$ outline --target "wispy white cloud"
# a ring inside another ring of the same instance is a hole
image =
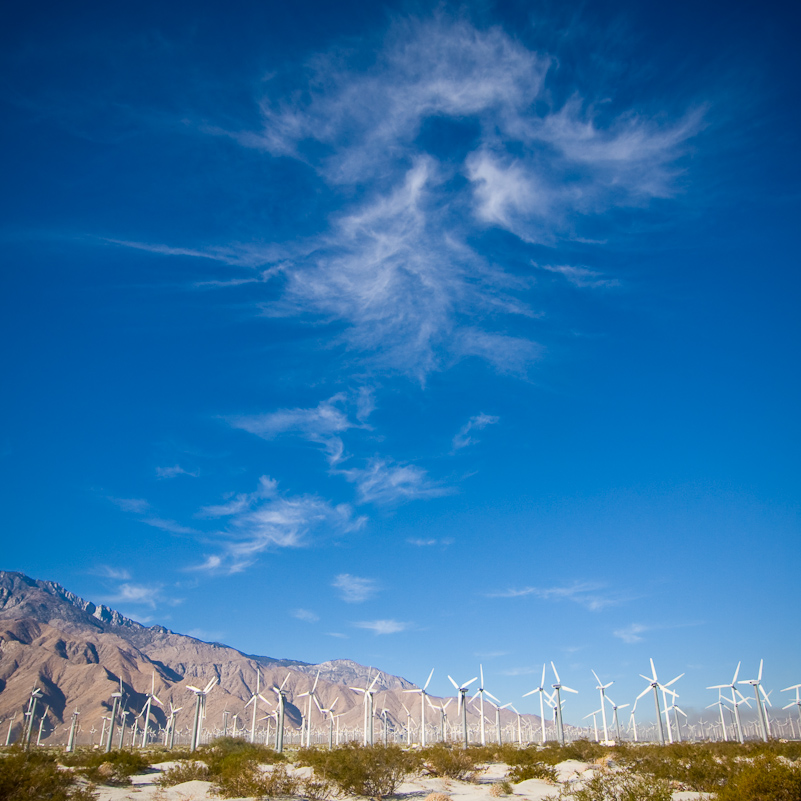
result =
[[[351,532],[361,527],[366,518],[354,516],[351,506],[344,504],[334,505],[316,495],[284,496],[278,490],[277,481],[263,475],[255,492],[236,495],[221,504],[204,507],[199,514],[206,517],[227,519],[227,528],[216,536],[220,546],[218,552],[206,556],[203,562],[190,569],[206,571],[240,572],[253,564],[262,552],[278,548],[301,548],[311,544],[315,535],[321,536]]]
[[[374,596],[378,591],[378,584],[376,580],[344,573],[336,576],[331,586],[338,590],[342,599],[348,603],[360,603],[365,601]]]
[[[376,370],[399,371],[424,382],[428,374],[474,356],[501,372],[525,375],[542,351],[530,332],[509,322],[532,312],[527,298],[531,283],[514,279],[486,253],[479,228],[501,228],[525,242],[555,245],[564,239],[584,241],[582,223],[619,207],[646,206],[651,200],[672,197],[680,190],[681,160],[703,123],[703,108],[680,115],[645,115],[633,109],[612,114],[606,97],[584,97],[578,89],[568,100],[556,103],[548,85],[552,56],[532,50],[500,27],[479,28],[443,12],[425,18],[396,21],[382,43],[369,42],[364,52],[335,51],[316,55],[289,76],[274,76],[263,83],[265,96],[255,99],[262,122],[251,129],[204,125],[203,130],[273,156],[294,159],[317,172],[330,213],[306,239],[268,246],[244,243],[187,248],[119,241],[123,245],[179,257],[191,256],[252,273],[202,282],[209,287],[264,281],[282,275],[260,307],[262,313],[325,323],[325,347],[335,342]],[[444,120],[471,130],[465,148],[445,157],[419,136],[427,122]],[[611,280],[580,267],[552,269],[579,286],[608,286]],[[322,441],[336,459],[337,432],[330,432]],[[343,184],[350,199],[343,205]]]
[[[307,609],[300,608],[292,610],[291,615],[295,618],[302,621],[311,623],[318,622],[320,618],[316,613]]]
[[[340,393],[320,403],[316,407],[284,409],[260,415],[232,417],[228,420],[232,426],[269,440],[285,434],[295,434],[323,447],[330,464],[336,464],[342,460],[344,453],[344,446],[340,435],[351,428],[363,427],[374,407],[372,394],[368,388],[362,388],[352,400],[344,393]],[[352,404],[358,422],[353,422],[349,417],[347,407]]]
[[[649,630],[649,627],[642,624],[633,623],[625,627],[614,631],[613,634],[624,642],[630,644],[641,642],[644,640],[643,634]]]
[[[122,568],[116,568],[106,565],[100,565],[91,572],[95,575],[111,579],[120,580],[130,580],[131,576],[129,570]]]
[[[488,426],[496,424],[500,421],[497,416],[488,415],[481,413],[470,418],[454,437],[452,443],[453,450],[458,450],[476,442],[474,438],[470,436],[470,431],[482,430]]]
[[[182,535],[190,535],[199,534],[198,530],[184,525],[172,520],[156,516],[142,518],[142,522],[148,525],[173,534]]]
[[[424,498],[430,498],[450,494],[452,490],[437,484],[429,479],[425,470],[414,465],[399,464],[385,458],[375,457],[370,459],[364,468],[352,468],[339,471],[347,480],[356,484],[360,503],[370,503],[385,504]]]
[[[120,583],[112,595],[105,596],[102,600],[109,604],[130,604],[146,606],[153,609],[160,604],[168,604],[173,606],[182,603],[181,599],[172,598],[164,595],[162,584],[140,584],[128,581]]]
[[[150,509],[150,505],[148,501],[144,499],[134,498],[122,498],[110,497],[107,499],[124,511],[139,514],[145,513]]]
[[[176,464],[176,465],[165,467],[156,467],[156,476],[160,479],[167,479],[182,475],[192,477],[198,477],[199,472],[197,471],[188,470]]]
[[[405,622],[389,619],[384,620],[364,621],[352,623],[356,627],[372,631],[376,635],[381,635],[398,633],[406,630],[410,628],[410,624]]]
[[[577,603],[592,611],[598,611],[621,603],[623,598],[610,594],[604,594],[605,585],[589,582],[577,582],[568,586],[540,587],[529,586],[521,588],[489,593],[487,597],[502,598],[509,598],[534,597],[544,600],[558,601],[565,600]]]
[[[447,547],[451,545],[456,541],[452,538],[410,538],[406,540],[408,544],[418,547]]]
[[[592,288],[613,287],[621,285],[619,279],[612,279],[605,277],[602,273],[585,267],[566,265],[550,265],[534,264],[540,269],[561,275],[570,283],[579,288]]]

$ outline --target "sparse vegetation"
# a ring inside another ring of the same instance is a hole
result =
[[[424,769],[430,776],[443,777],[458,780],[471,780],[475,778],[479,768],[479,764],[486,755],[483,753],[484,749],[476,748],[465,748],[458,746],[453,746],[442,743],[437,743],[418,752]]]
[[[332,750],[304,749],[298,753],[299,764],[310,766],[318,780],[333,784],[340,793],[380,798],[392,795],[400,783],[411,774],[419,770],[420,760],[419,756],[396,745],[380,746],[361,746],[347,743]]]
[[[767,754],[762,754],[742,766],[717,793],[717,801],[801,801],[801,766],[782,758]]]
[[[60,768],[54,755],[39,751],[26,752],[16,748],[0,755],[0,800],[5,801],[30,801],[34,799],[48,799],[52,801],[93,801],[97,796],[92,786],[82,783],[80,778],[70,771]]]
[[[146,752],[122,750],[113,750],[107,753],[99,751],[80,750],[72,754],[63,755],[61,759],[62,763],[73,768],[90,781],[95,783],[116,786],[124,786],[130,784],[130,777],[135,774],[144,772],[151,764]]]
[[[205,763],[197,761],[182,761],[166,770],[161,775],[156,781],[163,788],[174,786],[186,782],[196,780],[209,780],[209,771],[208,767]]]
[[[666,780],[643,777],[629,771],[601,769],[585,782],[568,783],[562,786],[558,796],[555,796],[556,801],[672,801],[672,788]]]

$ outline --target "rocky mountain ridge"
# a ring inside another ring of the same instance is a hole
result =
[[[140,716],[152,686],[163,706],[152,704],[154,725],[164,726],[170,704],[186,709],[194,700],[188,685],[203,686],[214,677],[219,683],[207,698],[208,719],[221,720],[224,712],[244,718],[246,702],[252,698],[258,686],[268,702],[276,698],[271,688],[284,682],[289,726],[298,726],[308,698],[301,697],[310,690],[319,671],[316,695],[323,709],[335,703],[342,727],[361,727],[363,718],[363,696],[347,688],[367,685],[377,671],[344,658],[313,665],[295,660],[249,655],[219,643],[210,643],[157,626],[146,627],[106,606],[97,605],[78,596],[55,582],[36,580],[17,572],[0,571],[0,717],[14,738],[21,731],[24,712],[33,686],[40,687],[49,717],[42,739],[63,742],[65,725],[75,708],[80,710],[83,730],[101,729],[102,719],[111,708],[111,693],[118,690],[121,681],[129,709]],[[409,719],[404,707],[419,706],[419,699],[401,692],[416,688],[410,681],[382,673],[376,684],[375,709],[386,709],[390,725],[401,728]],[[312,726],[322,725],[321,716],[312,708]],[[260,701],[260,715],[271,712],[271,706]],[[0,732],[0,745],[4,741],[5,727]],[[504,709],[505,720],[512,714]]]

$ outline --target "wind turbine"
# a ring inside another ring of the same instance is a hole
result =
[[[304,697],[308,696],[306,723],[306,747],[311,747],[311,717],[312,701],[313,699],[319,710],[320,706],[315,693],[320,674],[320,670],[318,670],[314,683],[310,691],[301,694],[297,697]]]
[[[196,693],[196,702],[190,751],[194,752],[200,744],[201,730],[201,709],[205,703],[205,699],[209,691],[215,686],[218,681],[217,677],[213,677],[208,683],[204,689],[199,688],[191,685],[187,685],[186,689]]]
[[[650,661],[652,672],[652,677],[648,677],[640,674],[650,685],[637,697],[637,700],[647,694],[648,690],[652,690],[653,692],[656,711],[656,715],[657,723],[661,744],[665,745],[665,734],[662,722],[662,712],[659,701],[658,692],[659,688],[665,690],[682,677],[684,673],[676,677],[666,684],[663,685],[659,683],[653,659],[651,657]]]
[[[35,684],[30,696],[27,712],[25,714],[28,718],[24,736],[25,749],[28,750],[30,747],[30,743],[32,735],[33,724],[38,700],[44,696],[42,692]]]
[[[498,745],[502,745],[502,733],[500,717],[500,713],[502,709],[511,707],[513,705],[510,702],[501,706],[490,701],[490,704],[495,707],[496,712],[495,716],[496,722],[496,733]],[[486,695],[491,695],[488,691]]]
[[[535,693],[540,693],[540,708],[541,730],[541,741],[543,745],[546,743],[546,730],[544,712],[544,706],[543,695],[545,692],[544,686],[546,670],[546,665],[543,664],[542,678],[539,687],[524,694],[523,697],[526,697]]]
[[[351,687],[350,689],[364,694],[364,735],[363,739],[364,745],[373,745],[374,741],[374,725],[373,721],[374,715],[374,701],[375,685],[381,675],[379,671],[371,682],[364,688]]]
[[[284,688],[290,676],[289,671],[280,686],[273,686],[272,689],[277,695],[277,712],[276,735],[276,753],[282,753],[283,749],[284,726],[285,720],[285,707],[286,697],[284,693]]]
[[[516,713],[517,719],[518,745],[522,748],[523,742],[521,716],[520,712],[510,703],[508,705],[512,712]]]
[[[69,753],[74,751],[75,743],[75,736],[79,712],[77,708],[76,708],[72,715],[72,717],[67,745],[65,750]]]
[[[744,680],[740,680],[739,684],[749,684],[753,687],[756,699],[758,717],[763,741],[767,742],[769,738],[766,719],[766,714],[762,704],[762,700],[760,696],[760,691],[769,703],[767,695],[761,685],[761,681],[763,668],[763,660],[760,660],[760,665],[758,675],[756,679]]]
[[[463,733],[463,745],[467,748],[468,742],[467,710],[466,707],[466,696],[469,685],[478,679],[478,675],[462,685],[457,684],[449,674],[448,678],[459,693],[458,698],[458,708],[461,712]]]
[[[407,736],[407,745],[411,746],[411,736],[412,738],[411,729],[411,712],[406,705],[402,703],[403,708],[406,712],[407,716],[406,732]]]
[[[486,745],[484,706],[484,696],[485,694],[498,703],[500,703],[500,701],[488,691],[485,690],[484,686],[483,665],[480,664],[480,679],[479,686],[471,702],[478,696],[480,700],[480,737],[481,745]]]
[[[795,690],[795,696],[796,694],[796,699],[782,709],[790,709],[793,705],[797,707],[797,711],[799,718],[799,722],[801,725],[801,698],[799,694],[799,690],[801,689],[801,684],[796,684],[780,691],[783,692]]]
[[[587,715],[585,715],[583,719],[591,717],[593,718],[593,723],[595,738],[596,743],[599,742],[599,735],[597,723],[597,714],[601,712],[603,708],[599,708],[599,709],[592,712]]]
[[[591,670],[599,685],[595,688],[600,691],[602,721],[604,734],[604,742],[608,743],[609,739],[606,714],[605,709],[605,690],[615,682],[612,681],[606,684],[603,684],[595,671]]]
[[[440,705],[436,706],[428,699],[427,699],[432,708],[432,709],[440,711],[440,734],[442,742],[446,742],[447,738],[447,716],[446,712],[447,708],[452,701],[452,698],[448,698],[446,702],[440,701]]]
[[[108,721],[108,728],[106,736],[105,752],[107,753],[112,750],[112,741],[113,733],[118,706],[121,702],[123,695],[123,689],[122,680],[120,677],[120,688],[118,692],[112,693],[112,707]]]
[[[616,705],[609,696],[605,696],[606,700],[612,705],[613,712],[613,716],[614,724],[616,732],[617,742],[621,742],[622,738],[621,737],[619,721],[617,710],[628,707],[630,704]]]
[[[426,690],[433,676],[434,670],[433,667],[426,682],[422,688],[416,688],[402,691],[405,693],[420,693],[421,701],[421,746],[426,747],[426,705],[427,695]]]
[[[556,679],[556,683],[551,686],[556,692],[557,731],[560,745],[564,746],[565,743],[562,710],[561,689],[578,695],[578,691],[561,684],[560,678],[552,660],[551,663]]]
[[[744,740],[743,730],[739,710],[739,704],[745,702],[749,707],[750,705],[736,687],[737,679],[741,664],[739,661],[730,684],[714,685],[706,689],[719,689],[719,699],[720,701],[722,689],[731,689],[732,693],[732,697],[730,701],[733,705],[736,728],[739,742],[743,744]],[[724,736],[727,740],[727,735],[725,731],[725,721],[724,724]],[[739,694],[741,701],[736,701]],[[722,708],[721,710],[721,718],[723,721]]]
[[[176,713],[182,709],[182,707],[175,707],[170,700],[170,714],[168,719],[166,732],[165,735],[165,746],[171,750],[174,746],[175,728]]]
[[[677,734],[677,739],[679,743],[682,742],[681,728],[680,719],[677,714],[683,715],[687,720],[687,715],[681,708],[676,705],[675,701],[677,696],[674,694],[673,702],[671,706],[665,709],[666,717],[670,711],[673,711],[676,722]]]
[[[321,708],[318,703],[318,707],[323,715],[324,719],[328,719],[329,725],[329,741],[328,746],[330,751],[333,747],[334,723],[334,717],[333,712],[339,697],[337,696],[332,704],[327,708]]]
[[[252,703],[253,705],[251,726],[250,739],[250,743],[255,743],[255,735],[257,712],[257,708],[258,700],[260,699],[266,703],[268,703],[267,699],[262,696],[260,692],[260,669],[257,665],[257,685],[256,690],[252,695],[249,701],[246,703],[245,708]]]
[[[43,730],[44,723],[47,715],[49,711],[49,705],[46,705],[43,715],[41,716],[39,726],[37,738],[37,747],[41,746],[41,741]]]
[[[146,710],[144,714],[143,725],[144,725],[142,734],[141,747],[144,748],[147,744],[149,733],[149,727],[151,707],[152,700],[163,707],[163,703],[158,698],[155,694],[155,672],[153,670],[151,686],[151,691],[147,695]]]

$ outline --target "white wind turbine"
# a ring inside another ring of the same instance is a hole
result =
[[[587,715],[585,715],[583,719],[588,719],[586,718],[592,717],[593,721],[593,725],[595,738],[595,743],[599,742],[599,733],[597,723],[597,715],[603,710],[600,708],[592,712]]]
[[[170,712],[165,733],[165,746],[171,750],[174,746],[175,728],[176,713],[182,709],[182,707],[175,707],[170,700]]]
[[[560,678],[553,662],[551,661],[552,668],[557,682],[551,686],[556,691],[557,731],[560,745],[565,745],[563,718],[562,712],[561,689],[578,695],[578,691],[561,684]]]
[[[201,716],[202,708],[205,703],[205,699],[210,690],[216,685],[218,680],[215,676],[208,683],[204,689],[199,688],[191,685],[187,685],[186,689],[196,694],[196,701],[191,742],[190,751],[194,752],[200,744],[201,732]]]
[[[458,708],[461,713],[463,733],[463,744],[466,748],[468,744],[468,734],[466,700],[466,696],[469,685],[478,679],[477,676],[460,685],[448,674],[448,678],[456,689],[458,693]]]
[[[74,751],[75,745],[75,737],[79,713],[78,709],[76,708],[72,715],[72,717],[67,745],[65,750],[69,753]]]
[[[317,685],[319,680],[320,670],[318,669],[316,677],[311,690],[301,694],[297,697],[308,697],[306,721],[306,747],[311,747],[311,720],[312,700],[320,710],[320,705],[315,693]]]
[[[741,663],[739,661],[730,684],[714,685],[706,689],[719,689],[719,699],[720,701],[722,689],[731,689],[733,695],[729,702],[733,704],[734,711],[735,723],[739,742],[744,743],[744,735],[739,710],[740,703],[744,702],[750,706],[750,705],[739,692],[736,687],[737,681],[737,677],[739,673]],[[724,724],[724,737],[727,737],[725,730],[725,721]],[[738,694],[742,700],[738,702],[737,699]],[[723,722],[723,714],[721,708],[721,719]]]
[[[24,731],[24,746],[26,750],[30,748],[30,743],[32,735],[33,721],[35,716],[36,708],[39,699],[43,697],[42,692],[35,684],[29,699],[28,710],[24,713],[28,719]]]
[[[154,701],[158,704],[163,707],[163,703],[155,696],[155,672],[153,670],[151,686],[151,691],[147,695],[146,709],[143,722],[144,726],[142,735],[141,746],[142,748],[146,747],[149,734],[149,728],[151,705],[152,701]]]
[[[421,733],[421,746],[426,747],[426,701],[428,697],[426,692],[434,673],[433,667],[426,682],[422,688],[416,688],[402,691],[405,693],[420,693],[421,699],[421,725],[420,729]]]
[[[613,684],[613,681],[606,684],[603,684],[595,671],[591,670],[598,683],[597,689],[600,691],[601,709],[604,737],[604,742],[608,743],[609,740],[607,722],[605,708],[605,690]]]
[[[795,690],[795,696],[796,694],[796,699],[782,709],[786,709],[784,710],[791,708],[792,706],[796,706],[799,719],[799,723],[801,726],[801,698],[799,694],[799,690],[801,689],[801,684],[797,684],[781,690],[781,692],[785,692]]]
[[[617,710],[625,708],[630,704],[616,705],[611,698],[607,694],[606,699],[612,706],[613,712],[613,719],[616,732],[617,742],[621,742],[622,739],[620,729],[618,714]]]
[[[521,748],[523,744],[523,739],[521,717],[521,713],[510,703],[508,705],[512,712],[516,713],[517,719],[518,744]]]
[[[446,702],[441,700],[439,706],[434,705],[429,699],[427,699],[433,710],[440,712],[440,735],[442,742],[447,742],[447,715],[446,711],[453,699],[449,697]]]
[[[541,741],[544,746],[546,740],[546,730],[544,712],[544,705],[543,696],[545,692],[544,686],[546,670],[546,665],[543,664],[542,678],[539,687],[524,694],[523,697],[526,697],[535,693],[540,693],[540,708],[541,730]]]
[[[640,674],[650,685],[638,696],[636,700],[646,695],[649,690],[653,691],[656,713],[657,723],[661,744],[665,745],[665,735],[662,720],[662,712],[659,701],[658,692],[659,688],[665,690],[682,677],[684,672],[662,686],[658,680],[653,659],[651,657],[650,661],[652,672],[652,677],[648,677]]]
[[[677,695],[674,693],[673,701],[670,707],[665,708],[666,718],[671,710],[673,712],[676,723],[677,735],[677,741],[682,743],[681,724],[680,719],[677,714],[681,714],[687,720],[687,715],[676,703],[676,699]]]
[[[760,693],[761,692],[767,702],[770,703],[767,695],[761,685],[761,681],[763,668],[763,660],[760,660],[759,672],[756,679],[746,680],[740,680],[739,684],[748,684],[753,687],[757,703],[757,712],[763,741],[767,742],[769,738],[767,720]]]
[[[334,725],[334,709],[339,699],[338,695],[332,704],[327,708],[318,707],[326,720],[327,719],[329,723],[329,741],[328,746],[330,751],[333,747]]]
[[[488,691],[485,690],[484,686],[483,665],[480,664],[480,682],[476,692],[471,702],[478,696],[480,700],[480,740],[482,746],[486,744],[485,726],[484,705],[484,696],[485,694],[498,703],[500,703],[500,701]]]
[[[411,745],[412,732],[411,721],[411,712],[406,705],[402,703],[403,708],[406,712],[407,716],[406,732],[407,736],[407,745]]]
[[[282,753],[283,749],[283,744],[285,717],[285,709],[286,697],[284,693],[284,688],[290,676],[289,671],[280,686],[273,686],[272,690],[276,693],[277,699],[276,745],[275,749],[277,753]]]
[[[250,737],[250,742],[255,744],[255,738],[257,714],[258,699],[262,700],[265,704],[269,703],[265,697],[260,692],[260,669],[257,665],[257,683],[256,690],[252,695],[250,699],[245,705],[245,709],[251,704],[253,704]]]
[[[118,692],[112,693],[112,708],[109,717],[108,724],[108,728],[106,736],[105,752],[107,753],[112,750],[112,741],[116,715],[123,696],[123,689],[122,680],[120,677],[120,688]]]
[[[374,695],[376,691],[374,688],[381,674],[378,672],[371,682],[364,688],[351,687],[350,689],[364,694],[364,735],[363,739],[364,745],[373,745],[374,741]]]

